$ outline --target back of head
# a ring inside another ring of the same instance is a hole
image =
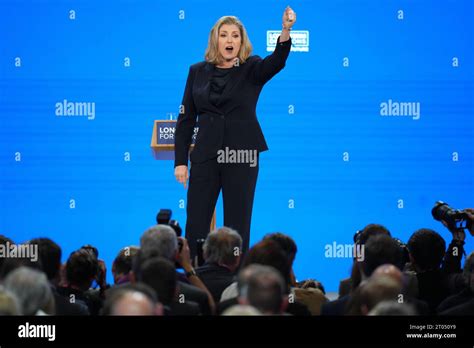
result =
[[[389,230],[384,226],[380,224],[379,224],[371,223],[373,224],[369,224],[362,229],[356,236],[357,236],[355,242],[360,245],[364,245],[368,241],[370,237],[378,235],[384,235],[391,236],[391,234]]]
[[[363,298],[368,305],[369,310],[373,308],[376,304],[384,300],[397,300],[402,291],[402,284],[398,282],[389,276],[382,275],[380,276],[372,277],[366,284],[362,289]]]
[[[394,279],[387,276],[379,276],[370,278],[359,286],[354,293],[351,301],[349,314],[354,315],[367,315],[369,311],[373,309],[378,303],[386,300],[395,301],[397,300],[402,291],[401,284],[394,280]]]
[[[275,232],[277,233],[273,233],[265,235],[263,239],[267,239],[275,241],[282,249],[287,255],[291,262],[291,264],[294,260],[297,253],[297,246],[294,240],[289,236],[279,232]]]
[[[242,271],[243,275],[239,277],[239,297],[247,300],[248,304],[254,307],[264,314],[280,314],[282,310],[282,305],[286,291],[286,285],[283,278],[277,270],[269,266],[255,264],[249,266]]]
[[[234,265],[239,258],[242,246],[242,239],[238,232],[228,227],[222,227],[208,234],[203,247],[204,257],[207,263],[213,263],[221,265]]]
[[[222,313],[222,316],[257,316],[262,314],[254,307],[249,305],[248,305],[234,305],[229,308]]]
[[[26,267],[21,267],[9,273],[4,282],[4,287],[16,295],[20,303],[21,308],[23,315],[35,315],[40,310],[41,310],[49,314],[54,314],[54,298],[48,281],[46,275],[42,272]]]
[[[91,252],[86,249],[79,249],[79,250],[72,252],[69,257],[66,264],[66,275],[69,286],[70,285],[76,286],[86,291],[90,286],[93,280],[96,276],[98,272],[98,267],[99,267],[97,259],[93,256]]]
[[[16,295],[10,291],[0,286],[0,316],[14,316],[22,314],[21,309],[19,301]]]
[[[90,244],[85,244],[87,245],[83,245],[80,249],[84,249],[89,251],[93,256],[94,257],[97,259],[99,258],[99,253],[98,248]]]
[[[397,282],[400,286],[403,286],[403,274],[401,270],[397,267],[391,264],[385,264],[376,268],[374,272],[373,272],[371,276],[372,278],[385,276],[390,278]]]
[[[120,251],[116,257],[113,262],[112,272],[114,273],[114,276],[119,275],[125,275],[131,272],[133,264],[133,259],[138,252],[139,248],[135,246],[127,246],[120,250]]]
[[[47,276],[50,281],[54,279],[58,276],[61,264],[61,260],[62,252],[60,246],[50,239],[48,238],[37,238],[29,241],[29,244],[38,245],[39,256],[42,266],[43,270]]]
[[[108,316],[113,315],[156,315],[156,309],[157,299],[154,290],[145,284],[141,283],[137,283],[135,284],[129,284],[118,286],[109,290],[106,297],[102,311],[102,315]]]
[[[140,274],[138,278],[139,281],[151,287],[155,291],[157,296],[161,303],[168,305],[173,302],[177,285],[177,277],[175,267],[169,260],[161,257],[154,257],[142,262]]]
[[[427,271],[439,269],[445,253],[446,248],[446,244],[443,238],[436,232],[430,229],[419,229],[413,233],[408,242],[408,248],[414,264],[415,268],[420,271]]]
[[[176,234],[174,230],[170,226],[164,225],[155,225],[146,230],[143,234],[140,239],[140,248],[141,252],[144,257],[157,256],[163,257],[169,260],[174,262],[176,254],[178,247],[178,242]]]
[[[4,258],[0,258],[4,260],[0,271],[0,280],[5,279],[7,275],[16,269],[22,267],[27,267],[31,269],[35,269],[41,271],[42,271],[41,259],[38,258],[35,262],[31,257],[8,257]]]
[[[416,311],[413,306],[407,303],[400,303],[396,301],[390,300],[386,300],[378,303],[368,314],[370,316],[412,316],[417,315]]]
[[[287,254],[282,250],[278,243],[270,239],[266,239],[254,245],[248,252],[241,267],[245,268],[250,265],[255,264],[265,265],[270,266],[279,271],[286,284],[290,284],[290,274],[291,270],[290,261]]]
[[[403,266],[403,256],[402,251],[398,243],[388,235],[380,234],[370,237],[364,247],[364,260],[362,263],[362,268],[365,276],[369,277],[376,268],[384,264],[391,264],[401,269]]]

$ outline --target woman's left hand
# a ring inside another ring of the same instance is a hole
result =
[[[284,12],[282,20],[283,20],[283,25],[284,27],[289,29],[293,26],[296,21],[296,12],[294,12],[288,5]]]

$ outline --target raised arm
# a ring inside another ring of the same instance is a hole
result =
[[[290,32],[296,20],[296,13],[289,7],[287,7],[284,12],[282,20],[283,29],[278,39],[274,52],[263,59],[257,56],[258,60],[253,71],[253,76],[257,83],[264,84],[270,80],[275,75],[284,68],[288,56],[291,48],[291,41]]]
[[[282,20],[282,25],[281,42],[285,42],[290,39],[290,32],[292,27],[296,21],[296,12],[294,12],[288,5],[284,12]]]

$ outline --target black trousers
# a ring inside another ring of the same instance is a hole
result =
[[[243,241],[242,252],[245,253],[249,247],[249,242],[252,210],[255,190],[259,167],[259,156],[257,155],[256,166],[252,167],[247,163],[218,163],[217,158],[211,159],[202,163],[191,163],[189,186],[187,196],[187,211],[186,234],[192,257],[196,256],[196,240],[205,239],[208,234],[212,217],[219,194],[222,188],[224,215],[224,226],[235,229],[241,236]]]

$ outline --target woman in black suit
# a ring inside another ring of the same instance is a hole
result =
[[[194,149],[190,154],[191,166],[187,199],[187,212],[186,235],[192,255],[196,256],[196,240],[207,237],[216,202],[221,189],[223,193],[224,217],[224,225],[238,231],[243,239],[243,253],[248,249],[252,209],[258,170],[258,153],[268,149],[256,115],[256,104],[263,86],[267,82],[284,67],[291,48],[290,31],[296,20],[296,13],[288,6],[283,13],[283,27],[274,52],[263,59],[257,55],[251,56],[252,47],[244,27],[238,18],[233,16],[225,16],[219,19],[211,30],[204,61],[190,67],[175,133],[175,178],[186,187],[188,176],[188,154],[195,126],[199,127]],[[239,156],[225,156],[233,153]]]

